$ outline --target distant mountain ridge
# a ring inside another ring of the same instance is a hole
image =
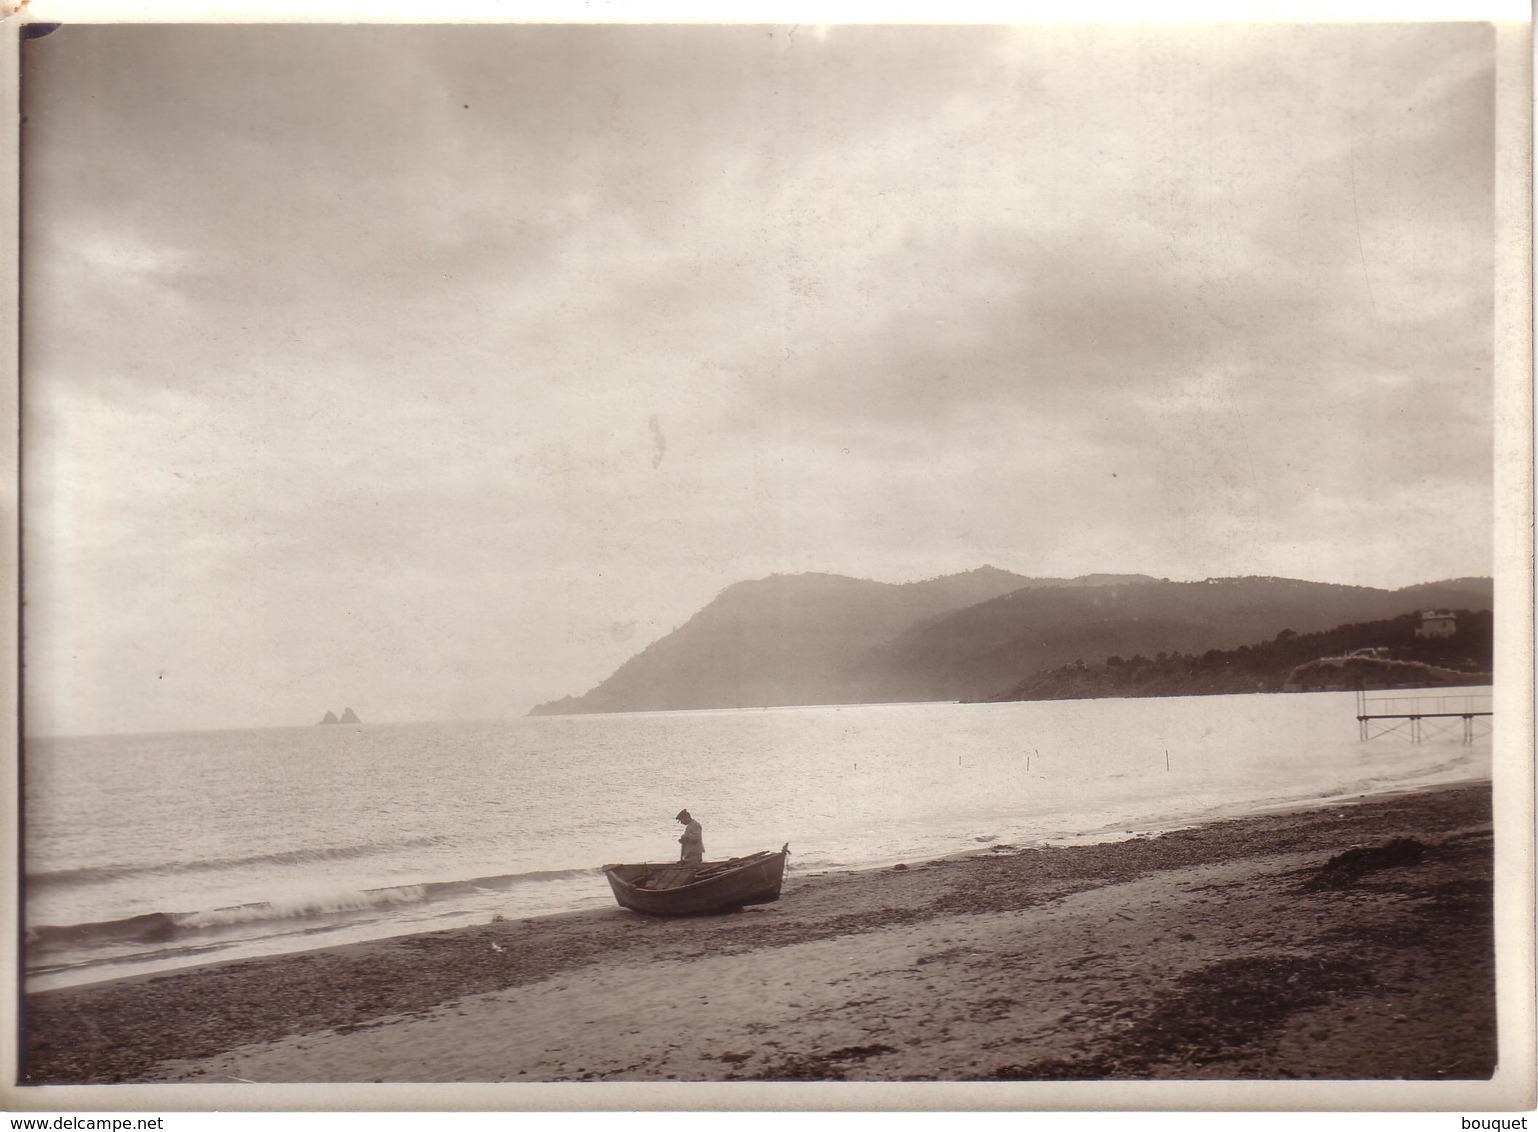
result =
[[[865,650],[878,646],[914,624],[1032,584],[1033,580],[991,567],[984,567],[965,573],[906,584],[883,583],[829,574],[778,575],[731,585],[681,627],[647,647],[586,695],[536,707],[534,714],[645,710],[774,704],[838,702],[851,660]]]
[[[1418,585],[1395,591],[1273,578],[1210,579],[1203,582],[1171,582],[1142,575],[1088,575],[1075,579],[1031,578],[990,567],[919,582],[892,584],[827,574],[780,575],[731,585],[677,630],[649,645],[587,693],[539,705],[530,714],[553,714],[989,698],[1009,690],[1037,670],[1108,655],[1234,648],[1288,629],[1300,633],[1324,630],[1347,622],[1379,620],[1426,607],[1490,608],[1492,580],[1472,578]]]
[[[912,628],[862,663],[868,677],[863,697],[871,701],[940,700],[986,698],[1009,688],[1036,670],[1110,655],[1235,648],[1291,628],[1296,633],[1319,632],[1345,623],[1386,619],[1424,607],[1490,608],[1492,586],[1426,584],[1395,591],[1266,577],[1016,591]]]

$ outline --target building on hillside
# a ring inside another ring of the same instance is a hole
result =
[[[1438,638],[1452,636],[1457,629],[1456,617],[1453,612],[1444,610],[1426,610],[1421,613],[1421,624],[1416,630],[1416,636],[1422,638]]]

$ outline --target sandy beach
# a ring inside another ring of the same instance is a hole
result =
[[[658,919],[615,909],[481,926],[37,993],[27,996],[23,1083],[204,1082],[939,1081],[1084,1080],[1485,1079],[1496,1057],[1490,786],[1475,784],[1227,821],[1109,844],[1036,850],[994,845],[973,855],[855,874],[790,874],[779,903],[718,916]]]

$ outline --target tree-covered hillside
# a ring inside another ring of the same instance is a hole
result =
[[[1202,653],[1158,652],[1152,657],[1111,655],[1095,661],[1079,661],[1039,671],[993,701],[1017,700],[1218,694],[1268,691],[1478,684],[1490,681],[1493,661],[1493,620],[1490,610],[1458,610],[1456,633],[1444,638],[1421,638],[1415,634],[1422,621],[1418,613],[1377,621],[1346,624],[1326,631],[1300,634],[1286,628],[1270,640],[1229,650],[1210,649]],[[1348,656],[1374,649],[1375,655]]]

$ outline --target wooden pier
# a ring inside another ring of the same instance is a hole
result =
[[[1426,737],[1453,737],[1461,732],[1462,742],[1467,745],[1490,733],[1494,702],[1490,693],[1454,695],[1440,694],[1421,694],[1406,696],[1374,696],[1364,691],[1357,691],[1356,702],[1360,739],[1364,741],[1391,735],[1419,743]]]

